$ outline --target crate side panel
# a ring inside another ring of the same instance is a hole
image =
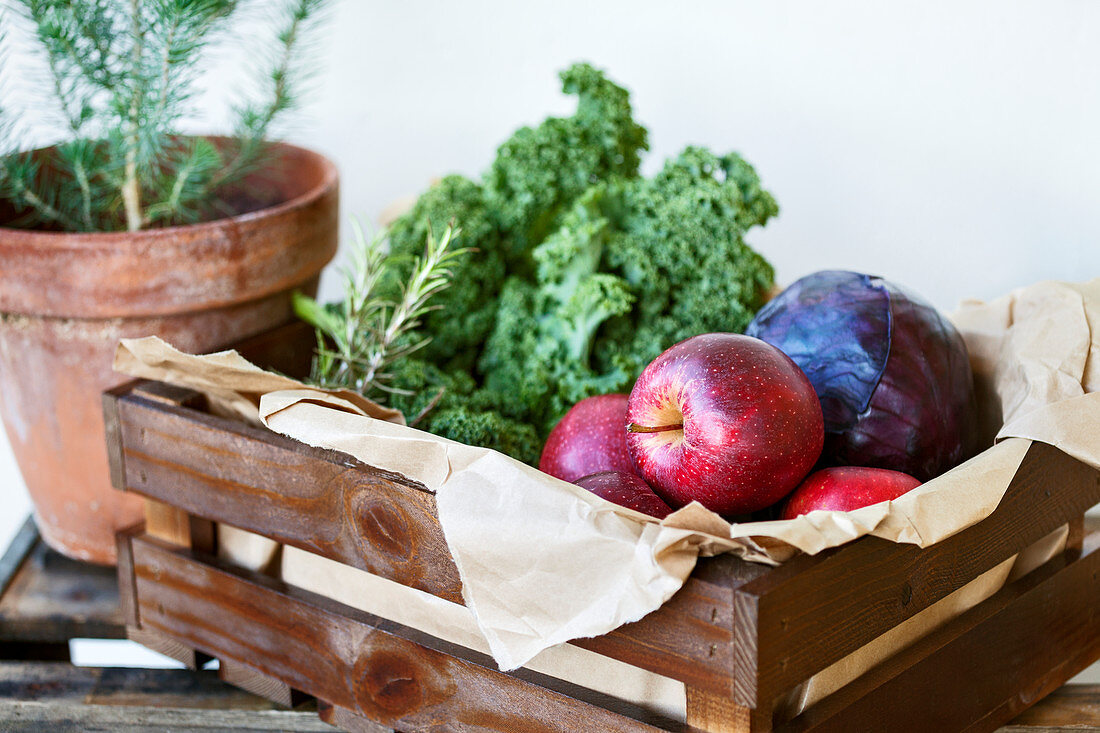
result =
[[[1078,516],[1100,500],[1100,474],[1050,446],[1036,443],[1027,453],[1001,504],[987,519],[926,549],[870,537],[814,557],[800,557],[739,589],[736,594],[753,597],[757,603],[756,627],[745,631],[746,636],[756,635],[756,667],[739,668],[737,686],[746,692],[743,705],[769,699],[799,683],[872,640]]]
[[[328,702],[402,730],[423,730],[443,726],[450,730],[598,730],[617,731],[654,730],[651,725],[554,690],[552,680],[527,673],[528,679],[500,672],[481,664],[426,646],[416,632],[278,583],[262,576],[218,566],[214,560],[182,549],[173,550],[147,538],[133,539],[139,605],[143,624],[209,653],[240,662]],[[647,716],[639,709],[623,706],[644,720]]]
[[[199,516],[226,523],[331,558],[450,600],[461,603],[461,586],[455,566],[441,534],[432,494],[394,481],[347,456],[327,452],[199,413],[165,409],[137,399],[123,399],[120,405],[128,484],[133,491],[167,502]]]
[[[434,496],[344,454],[313,448],[269,432],[183,408],[155,404],[133,396],[119,399],[128,486],[132,491],[176,505],[192,514],[257,533],[461,604],[461,584],[438,521]],[[718,558],[701,563],[714,566],[710,581],[693,578],[659,610],[634,623],[597,638],[576,641],[579,646],[720,694],[728,694],[732,684],[733,629],[731,588],[756,573],[737,574]]]
[[[1042,698],[1100,657],[1100,618],[1095,609],[1100,606],[1100,555],[1094,541],[1082,557],[1062,556],[1012,584],[978,606],[838,691],[780,729],[787,731],[895,730],[899,732],[933,730],[994,730]]]

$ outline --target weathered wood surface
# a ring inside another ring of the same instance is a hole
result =
[[[219,660],[218,676],[222,681],[286,707],[295,707],[303,703],[309,698],[303,693],[270,676],[263,674],[249,665],[227,659]]]
[[[133,539],[141,616],[146,625],[189,645],[232,658],[247,658],[261,680],[265,675],[333,702],[322,706],[323,717],[349,730],[383,731],[372,720],[412,731],[445,724],[452,729],[481,726],[499,730],[645,730],[649,726],[621,716],[626,705],[613,712],[596,709],[592,703],[613,707],[607,699],[583,701],[584,693],[538,675],[501,675],[487,659],[465,659],[455,647],[261,576],[219,564],[212,558],[143,537]],[[1093,577],[1100,572],[1100,536],[1090,535],[1082,556],[1065,555],[1030,574],[777,730],[783,731],[876,730],[992,730],[1062,684],[1100,654],[1100,590]],[[714,696],[689,693],[689,715],[695,710],[694,724],[715,731],[767,731],[770,725],[758,715]],[[683,728],[632,709],[633,716],[667,729]],[[1042,709],[1021,719],[1017,725],[1043,725]]]
[[[529,671],[508,674],[497,671],[491,659],[260,575],[229,566],[203,553],[173,547],[142,535],[131,539],[140,620],[143,630],[152,630],[220,658],[245,663],[257,671],[350,712],[402,730],[424,730],[442,726],[449,730],[576,730],[626,731],[684,728],[678,724],[603,695]]]
[[[735,660],[735,701],[756,708],[867,643],[1083,513],[1100,500],[1100,474],[1045,443],[1032,444],[1000,505],[989,518],[931,547],[924,549],[869,537],[814,557],[801,556],[735,590],[737,656]]]
[[[158,731],[287,731],[293,733],[322,733],[333,731],[308,705],[291,711],[217,681],[217,673],[116,668],[80,668],[53,662],[0,662],[0,730],[33,733],[46,729],[58,733],[98,730],[131,733]],[[1001,729],[998,733],[1052,733],[1065,730],[1100,733],[1100,685],[1071,685],[1059,689]],[[391,729],[375,724],[370,729],[361,717],[321,705],[323,717],[350,731],[356,723],[371,733],[388,733]]]
[[[117,584],[114,570],[69,559],[48,548],[39,538],[33,520],[29,519],[0,562],[4,571],[0,576],[3,589],[0,599],[0,657],[4,646],[25,645],[19,656],[26,656],[34,645],[65,645],[71,638],[125,638],[124,620],[119,610]]]
[[[1002,589],[998,593],[838,691],[777,730],[788,731],[836,731],[871,730],[912,731],[945,730],[990,731],[1005,723],[1066,682],[1100,656],[1100,558],[1100,536],[1089,535],[1082,556],[1063,555]]]
[[[0,731],[73,733],[89,731],[117,731],[127,733],[173,731],[289,731],[295,733],[320,733],[333,731],[310,707],[288,710],[221,682],[215,672],[113,668],[83,668],[57,662],[0,662]]]

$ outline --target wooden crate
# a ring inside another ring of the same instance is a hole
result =
[[[1031,446],[998,509],[986,520],[926,550],[870,537],[772,569],[726,556],[701,560],[684,587],[658,611],[601,637],[572,641],[574,645],[685,683],[687,724],[527,669],[503,674],[488,657],[216,558],[212,522],[226,523],[461,604],[460,580],[439,528],[433,496],[416,483],[369,467],[344,454],[313,448],[265,430],[211,415],[194,392],[143,382],[104,395],[114,485],[150,498],[146,525],[119,536],[119,578],[130,636],[193,665],[205,655],[221,659],[223,678],[283,702],[303,693],[318,698],[322,718],[350,730],[379,730],[378,724],[401,730],[693,730],[718,731],[993,730],[1055,689],[1100,656],[1100,533],[1083,533],[1083,513],[1100,500],[1100,474],[1043,443]],[[778,706],[788,691],[1067,523],[1072,527],[1067,550],[791,719]],[[240,350],[254,362],[300,374],[312,343],[308,331],[291,326],[252,341]]]

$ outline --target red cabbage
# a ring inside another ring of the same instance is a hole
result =
[[[825,423],[824,465],[857,465],[899,470],[925,481],[949,469],[970,455],[974,438],[974,406],[973,383],[966,346],[953,325],[924,300],[882,278],[846,271],[820,271],[798,280],[761,309],[745,333],[768,342],[788,354],[806,373],[821,400]]]

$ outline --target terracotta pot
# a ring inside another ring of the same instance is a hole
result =
[[[142,520],[142,500],[113,489],[109,483],[100,392],[127,380],[110,369],[118,338],[157,334],[185,351],[206,352],[288,321],[292,314],[290,297],[295,288],[314,293],[320,271],[336,252],[338,241],[338,182],[334,164],[318,154],[289,145],[277,145],[272,162],[250,183],[272,193],[275,205],[229,218],[193,225],[134,232],[80,234],[0,228],[0,410],[14,452],[32,498],[41,534],[49,545],[70,557],[108,565],[116,562],[114,531]]]

